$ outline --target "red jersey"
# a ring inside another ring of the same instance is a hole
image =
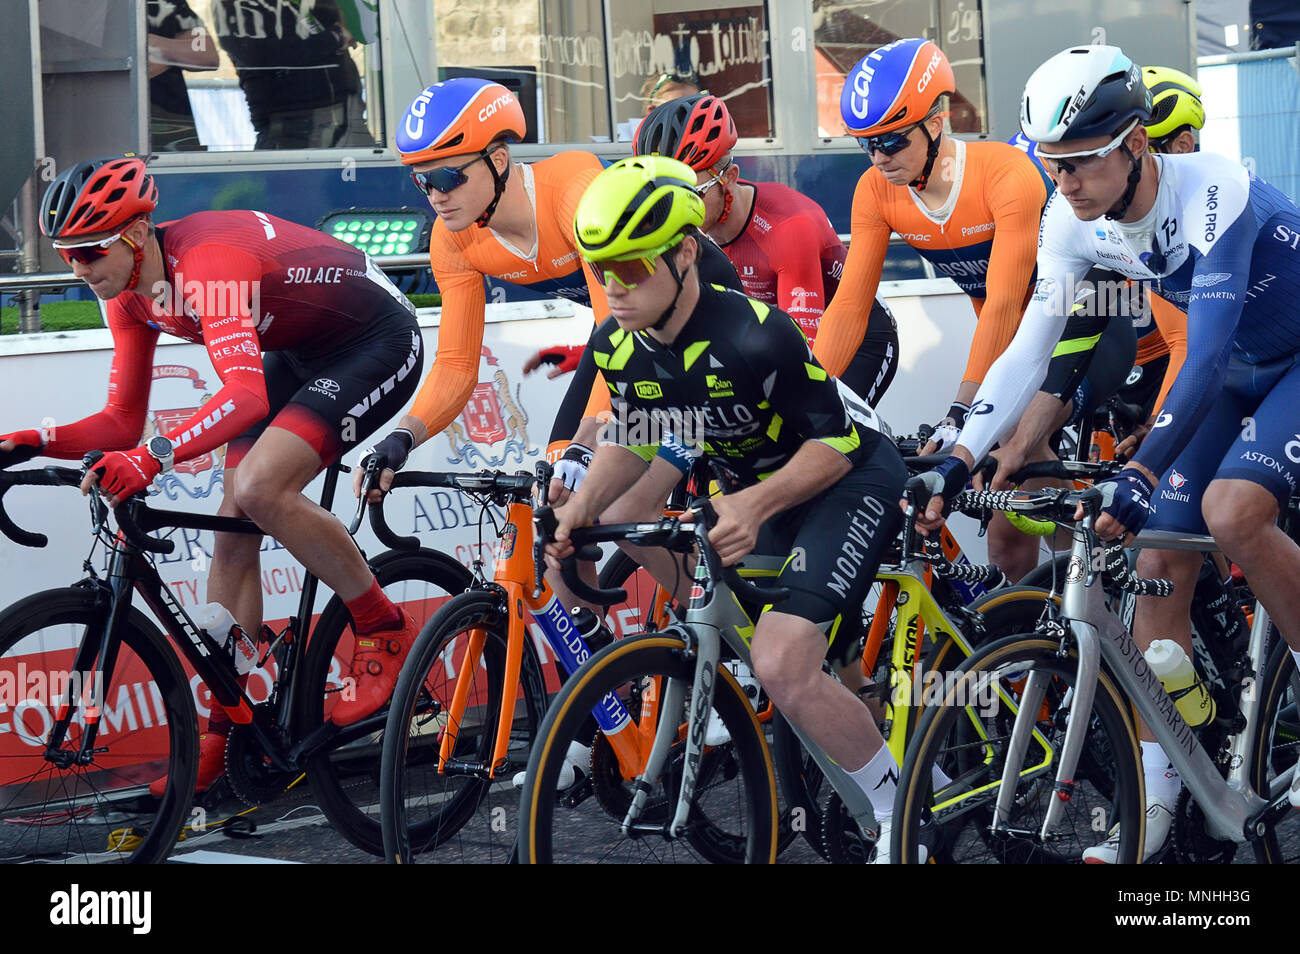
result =
[[[176,460],[190,459],[219,447],[265,416],[269,408],[261,357],[263,351],[291,351],[308,356],[340,349],[394,308],[415,309],[363,252],[318,231],[259,212],[242,210],[198,213],[160,225],[155,233],[163,255],[165,279],[154,288],[120,294],[108,302],[108,324],[115,342],[106,408],[97,415],[57,428],[45,451],[53,457],[75,458],[92,449],[119,450],[137,446],[142,435],[152,374],[152,358],[160,331],[205,346],[223,388],[167,437],[176,445]]]
[[[823,210],[816,202],[786,186],[775,183],[756,183],[740,180],[740,184],[754,187],[755,195],[749,218],[740,234],[722,247],[737,268],[746,295],[779,308],[794,317],[810,341],[814,340],[823,313],[838,287],[847,252]]]

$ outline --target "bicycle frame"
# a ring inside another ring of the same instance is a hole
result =
[[[668,627],[681,633],[695,649],[697,656],[692,695],[693,705],[686,734],[685,768],[675,814],[667,832],[672,838],[683,835],[704,746],[703,738],[710,712],[723,639],[746,665],[752,666],[750,648],[756,623],[722,579],[712,578],[703,559],[696,565],[695,584],[685,623]],[[930,567],[921,559],[913,559],[901,568],[880,568],[875,578],[886,585],[878,607],[886,608],[885,599],[893,590],[898,610],[891,668],[891,697],[887,702],[886,742],[901,764],[908,732],[893,731],[895,723],[909,725],[918,660],[918,647],[927,626],[933,640],[947,635],[968,656],[973,649],[930,593],[926,575]],[[801,728],[791,723],[791,727],[859,826],[865,830],[873,829],[876,817],[866,794]],[[645,778],[658,778],[672,746],[681,738],[678,725],[660,725],[644,771]],[[673,680],[664,691],[666,711],[681,706],[685,690]],[[635,797],[624,824],[625,834],[634,827],[644,795],[642,791]],[[887,615],[878,611],[871,630],[883,629]]]
[[[1066,576],[1062,614],[1079,650],[1078,675],[1072,709],[1076,714],[1090,712],[1102,660],[1164,749],[1205,816],[1207,828],[1215,837],[1239,843],[1247,841],[1255,819],[1271,806],[1253,789],[1248,774],[1252,759],[1253,728],[1259,717],[1259,699],[1256,693],[1244,693],[1240,704],[1246,726],[1232,738],[1229,775],[1225,781],[1139,650],[1132,636],[1106,604],[1103,587],[1098,586],[1089,546],[1092,517],[1088,515],[1076,535]],[[999,797],[995,828],[1007,817],[1015,794],[1014,776],[1029,733],[1046,687],[1046,674],[1035,672],[1024,689],[1012,734],[1011,747]],[[1072,717],[1062,746],[1056,779],[1058,793],[1069,792],[1089,719]],[[1167,534],[1139,536],[1138,546],[1200,550],[1218,549],[1210,537]],[[1268,616],[1259,606],[1252,627],[1248,652],[1257,672],[1263,662]],[[1051,799],[1039,835],[1046,841],[1065,810],[1063,799]],[[1283,775],[1268,800],[1285,798],[1289,777]]]
[[[305,646],[298,628],[311,619],[319,584],[313,574],[305,572],[298,610],[278,639],[289,649],[281,662],[276,684],[291,687],[268,716],[258,711],[239,683],[237,672],[227,650],[194,623],[144,553],[119,533],[120,546],[115,552],[100,587],[106,589],[110,608],[101,630],[87,632],[78,646],[74,664],[78,672],[92,672],[101,686],[106,672],[113,672],[120,639],[119,626],[131,609],[133,593],[138,593],[172,639],[174,645],[212,693],[214,704],[222,706],[233,722],[250,727],[277,769],[294,772],[303,755],[312,752],[325,739],[350,741],[382,728],[384,714],[369,717],[340,730],[328,722],[285,752],[283,740],[288,738],[293,708],[293,676],[301,648]],[[131,507],[142,531],[171,528],[260,535],[264,532],[250,521],[236,518],[153,510],[129,500],[120,506]],[[57,753],[74,718],[69,709],[56,718],[47,745],[46,753]],[[88,719],[77,758],[88,758],[97,738],[98,722]],[[331,466],[326,472],[320,503],[327,508],[334,495],[340,469]]]
[[[573,673],[592,653],[550,585],[543,581],[540,595],[533,597],[533,513],[531,505],[516,501],[509,503],[493,580],[504,593],[509,615],[508,634],[500,712],[491,763],[484,767],[459,765],[452,756],[469,701],[474,675],[480,662],[488,633],[482,630],[471,630],[465,658],[461,665],[440,744],[438,773],[444,773],[450,768],[484,773],[486,778],[497,778],[506,762],[517,699],[529,614],[538,625],[567,675]],[[652,695],[643,700],[641,729],[634,723],[622,702],[610,692],[592,712],[629,779],[639,774],[651,741],[650,728],[655,724]]]

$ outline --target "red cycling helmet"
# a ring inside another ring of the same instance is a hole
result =
[[[145,161],[133,154],[84,161],[63,172],[47,188],[40,208],[40,229],[49,238],[63,240],[115,230],[139,216],[152,212],[157,205],[158,193],[153,177],[147,173]]]
[[[729,154],[736,144],[738,136],[734,122],[722,100],[706,92],[669,101],[655,108],[640,124],[635,138],[634,151],[637,155],[657,154],[682,161],[698,172],[710,169]]]

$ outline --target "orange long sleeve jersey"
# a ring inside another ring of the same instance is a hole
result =
[[[1021,151],[1005,143],[952,141],[956,148],[951,171],[938,167],[933,176],[953,175],[952,193],[940,210],[928,210],[912,188],[891,186],[876,168],[868,169],[859,179],[853,200],[849,251],[839,289],[824,313],[814,349],[816,357],[831,374],[841,375],[861,342],[880,280],[891,232],[895,232],[970,296],[978,321],[963,380],[980,382],[995,359],[1010,342],[1023,315],[1035,277],[1038,226],[1047,195],[1047,185],[1034,163]]]
[[[602,167],[598,157],[581,151],[567,151],[529,165],[516,165],[511,174],[522,175],[535,212],[538,242],[534,250],[516,250],[506,244],[489,228],[472,227],[453,233],[439,219],[432,230],[430,253],[431,269],[442,296],[442,310],[435,361],[409,412],[423,422],[430,436],[441,432],[459,415],[477,382],[483,335],[486,298],[484,277],[492,277],[590,305],[599,320],[609,313],[602,285],[584,268],[571,230],[579,198]]]

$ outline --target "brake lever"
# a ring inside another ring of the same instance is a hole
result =
[[[373,455],[368,455],[365,464],[365,469],[356,511],[348,529],[349,535],[355,536],[364,518],[369,495],[373,485],[378,468],[378,462]]]

